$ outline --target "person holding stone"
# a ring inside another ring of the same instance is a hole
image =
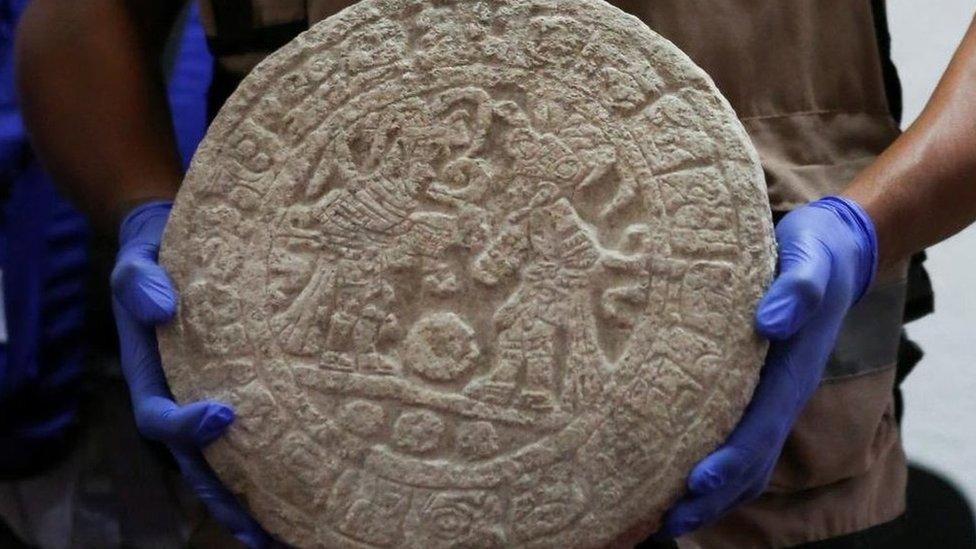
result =
[[[976,187],[969,181],[976,165],[976,25],[971,27],[925,111],[903,135],[898,129],[899,99],[896,75],[888,58],[884,3],[870,0],[779,2],[775,0],[621,1],[613,2],[674,42],[711,75],[736,110],[757,147],[767,174],[769,199],[778,218],[779,274],[756,311],[756,329],[773,343],[753,400],[727,442],[692,469],[686,494],[667,515],[660,535],[707,547],[780,546],[817,542],[839,547],[854,540],[877,544],[896,535],[904,512],[906,466],[896,420],[896,366],[903,319],[926,305],[905,300],[911,255],[955,233],[976,219]],[[248,545],[263,546],[271,541],[209,470],[198,449],[220,435],[233,419],[233,410],[217,402],[174,403],[162,375],[152,327],[173,316],[177,297],[156,257],[171,202],[182,179],[154,62],[181,2],[35,0],[25,19],[20,38],[20,78],[27,123],[47,165],[97,220],[109,225],[121,219],[120,250],[113,280],[124,367],[132,392],[136,416],[145,435],[168,443],[188,478],[217,519]],[[203,1],[202,5],[216,62],[211,93],[212,115],[259,60],[309,26],[353,2]]]

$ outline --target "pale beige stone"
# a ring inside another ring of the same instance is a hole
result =
[[[367,0],[314,27],[258,66],[218,116],[196,156],[174,208],[160,256],[181,295],[178,319],[159,333],[164,366],[177,399],[215,398],[235,405],[238,417],[228,434],[206,451],[213,467],[267,529],[288,542],[308,547],[595,547],[634,539],[657,528],[660,515],[681,492],[689,469],[727,436],[751,395],[766,347],[753,335],[751,313],[773,270],[773,242],[769,209],[758,159],[735,115],[709,79],[671,44],[622,11],[596,0],[445,1],[437,0]]]

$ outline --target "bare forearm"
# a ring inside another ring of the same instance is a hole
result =
[[[158,57],[167,30],[179,6],[179,2],[140,2],[121,0],[35,0],[23,16],[18,39],[18,79],[24,116],[35,147],[46,166],[81,207],[103,226],[110,225],[123,205],[147,198],[173,196],[181,179],[180,166],[167,108]]]
[[[843,192],[863,205],[874,221],[878,232],[880,261],[882,266],[896,262],[917,251],[950,236],[976,220],[976,20],[974,20],[926,108],[908,130]]]

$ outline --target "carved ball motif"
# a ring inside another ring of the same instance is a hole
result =
[[[465,323],[455,313],[436,313],[418,320],[411,329],[404,342],[402,357],[406,367],[430,381],[450,381],[458,379],[473,368],[480,353],[477,346],[473,329]]]

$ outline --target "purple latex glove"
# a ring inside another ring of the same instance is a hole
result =
[[[217,478],[204,459],[200,449],[222,435],[234,418],[233,408],[221,403],[205,400],[178,406],[174,401],[163,374],[155,333],[155,325],[169,321],[176,311],[176,295],[169,278],[157,261],[162,234],[172,205],[172,201],[152,201],[134,208],[121,223],[119,238],[119,251],[111,277],[113,308],[119,337],[121,367],[129,388],[137,425],[141,433],[148,438],[166,444],[175,458],[185,479],[216,520],[229,529],[236,538],[250,547],[263,547],[269,544],[270,538],[242,507]]]
[[[757,388],[742,418],[726,442],[694,467],[688,479],[688,493],[667,513],[659,537],[676,537],[715,520],[737,504],[758,497],[766,487],[791,428],[805,404],[820,384],[826,364],[846,312],[868,289],[877,268],[877,242],[873,221],[858,204],[846,198],[830,196],[802,207],[786,215],[776,228],[779,251],[779,274],[759,304],[755,317],[757,331],[772,342]]]

